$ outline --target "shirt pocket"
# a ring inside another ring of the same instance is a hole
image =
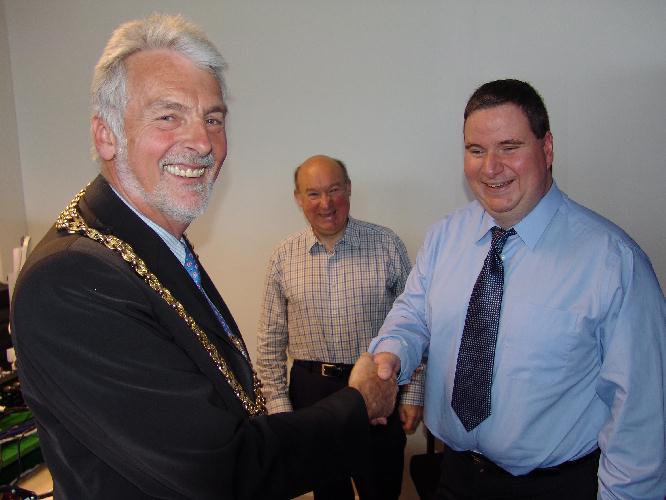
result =
[[[566,374],[577,339],[581,334],[579,317],[577,313],[522,301],[512,308],[503,318],[504,323],[501,328],[501,358],[497,368],[505,376],[523,380],[527,379],[536,384],[550,384],[561,380]]]

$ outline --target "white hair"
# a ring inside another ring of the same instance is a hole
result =
[[[222,56],[214,45],[199,28],[180,15],[168,15],[156,13],[144,19],[130,21],[119,26],[112,34],[95,68],[91,88],[92,114],[101,118],[110,128],[119,141],[124,137],[123,119],[128,98],[127,93],[125,59],[133,54],[144,50],[165,49],[176,51],[190,60],[198,67],[211,73],[218,83],[222,96],[225,92],[225,84],[223,74],[226,64]],[[96,150],[92,156],[98,157]]]

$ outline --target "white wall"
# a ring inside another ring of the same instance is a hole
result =
[[[650,255],[662,285],[666,279],[666,241],[663,218],[666,208],[666,166],[663,155],[666,75],[666,3],[660,1],[536,2],[532,1],[468,2],[374,0],[256,1],[240,0],[176,1],[5,0],[28,230],[38,239],[72,195],[95,175],[97,166],[89,161],[88,88],[93,66],[113,28],[122,21],[156,11],[182,12],[202,26],[220,47],[229,63],[229,154],[210,211],[189,230],[198,251],[232,307],[251,345],[256,324],[265,264],[272,247],[287,234],[303,226],[303,220],[292,199],[291,171],[306,156],[320,152],[336,155],[347,162],[353,182],[352,214],[393,227],[404,239],[413,258],[429,223],[468,200],[462,176],[461,114],[469,94],[482,82],[503,76],[530,80],[546,99],[555,140],[555,177],[560,186],[574,198],[622,225]]]
[[[188,231],[206,266],[225,297],[253,349],[266,261],[275,243],[305,224],[291,197],[293,168],[311,153],[329,153],[347,161],[353,182],[352,215],[394,228],[404,238],[413,259],[429,224],[469,199],[462,177],[462,110],[474,87],[492,78],[515,77],[531,81],[546,99],[555,140],[555,178],[566,193],[624,227],[650,256],[663,287],[666,280],[666,167],[664,159],[666,100],[666,1],[525,1],[328,0],[219,0],[197,1],[5,0],[26,210],[30,235],[40,237],[74,193],[95,175],[96,166],[89,161],[88,90],[92,68],[113,28],[120,22],[155,11],[182,12],[206,30],[228,60],[229,154],[209,212]]]
[[[18,246],[20,237],[27,233],[27,227],[20,167],[15,106],[12,88],[12,76],[10,63],[8,38],[4,4],[0,3],[0,151],[2,155],[0,162],[0,261],[2,269],[0,278],[3,282],[12,268],[11,249]]]

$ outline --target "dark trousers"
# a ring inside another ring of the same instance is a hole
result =
[[[353,477],[359,496],[361,500],[397,500],[400,494],[402,481],[406,437],[396,410],[389,418],[386,426],[380,425],[371,427],[372,463],[367,466],[367,472]],[[291,369],[289,393],[294,410],[308,406],[346,386],[349,377],[328,377],[294,364]],[[332,476],[330,482],[314,490],[314,499],[319,500],[340,500],[355,499],[350,477]]]
[[[436,500],[484,500],[489,499],[524,500],[595,500],[598,486],[597,478],[599,459],[598,451],[574,462],[550,469],[539,469],[525,476],[514,476],[492,465],[485,464],[467,453],[456,452],[447,448],[443,451],[442,466],[442,473],[436,495]]]

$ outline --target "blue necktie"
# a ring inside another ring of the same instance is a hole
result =
[[[195,258],[188,244],[187,243],[183,243],[185,250],[185,261],[184,266],[189,275],[205,297],[218,321],[218,322],[230,337],[234,335],[227,323],[217,308],[212,302],[206,293],[202,286],[200,272]]]
[[[504,274],[501,253],[507,238],[515,233],[514,228],[507,231],[495,226],[492,230],[492,240],[491,247],[473,289],[470,299],[460,346],[457,361],[451,405],[468,432],[476,427],[491,414],[491,390],[493,366],[504,284]]]

